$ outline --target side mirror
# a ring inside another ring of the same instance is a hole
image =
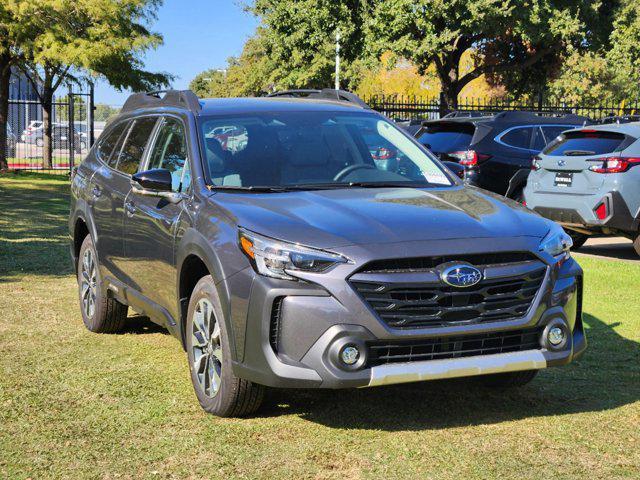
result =
[[[159,197],[164,199],[171,203],[177,203],[181,201],[184,196],[180,193],[172,191],[172,176],[168,169],[154,169],[140,172],[133,175],[131,181],[132,191],[137,194],[147,196]]]
[[[172,191],[172,180],[171,173],[165,169],[153,169],[150,170],[139,172],[132,176],[132,183],[135,182],[143,189],[148,190],[154,190],[160,192]]]

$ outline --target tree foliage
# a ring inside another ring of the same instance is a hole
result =
[[[162,0],[5,0],[0,8],[0,32],[6,36],[0,42],[9,44],[9,48],[0,47],[0,54],[6,50],[12,57],[3,60],[0,56],[0,71],[4,62],[19,66],[31,81],[43,107],[45,167],[51,163],[51,116],[53,95],[62,84],[78,80],[80,75],[101,76],[118,89],[127,87],[137,90],[144,90],[167,84],[172,77],[164,73],[149,72],[144,69],[143,56],[145,52],[162,44],[162,37],[148,29],[149,23],[155,19],[156,10]],[[6,128],[3,122],[0,105],[0,130]]]

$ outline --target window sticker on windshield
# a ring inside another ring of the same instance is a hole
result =
[[[378,134],[388,141],[394,146],[399,148],[420,170],[423,177],[430,183],[439,185],[452,186],[450,179],[446,175],[429,156],[422,151],[419,147],[409,140],[397,129],[387,122],[380,120],[376,126]]]
[[[451,185],[450,180],[443,174],[439,172],[421,172],[422,174],[429,183],[443,185]]]

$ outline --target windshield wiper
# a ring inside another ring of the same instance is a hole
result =
[[[399,188],[427,188],[433,186],[433,185],[427,182],[426,183],[422,183],[406,182],[401,181],[397,182],[351,182],[344,184],[347,187],[372,188],[401,187]]]
[[[258,193],[276,193],[296,191],[300,191],[319,190],[335,188],[341,186],[338,184],[321,184],[315,185],[296,185],[274,186],[216,186],[214,185],[209,187],[211,191],[249,192]]]
[[[595,155],[595,151],[581,150],[567,150],[562,153],[566,156],[578,156]]]

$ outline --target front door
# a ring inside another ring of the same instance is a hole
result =
[[[149,152],[146,170],[161,168],[170,170],[173,180],[173,191],[184,194],[184,199],[178,203],[171,203],[164,199],[142,195],[131,192],[126,201],[125,232],[125,252],[127,273],[139,288],[142,295],[159,307],[167,311],[174,319],[178,318],[177,288],[175,258],[175,243],[189,219],[187,208],[191,177],[187,157],[186,129],[182,121],[175,117],[164,117],[159,126]]]

